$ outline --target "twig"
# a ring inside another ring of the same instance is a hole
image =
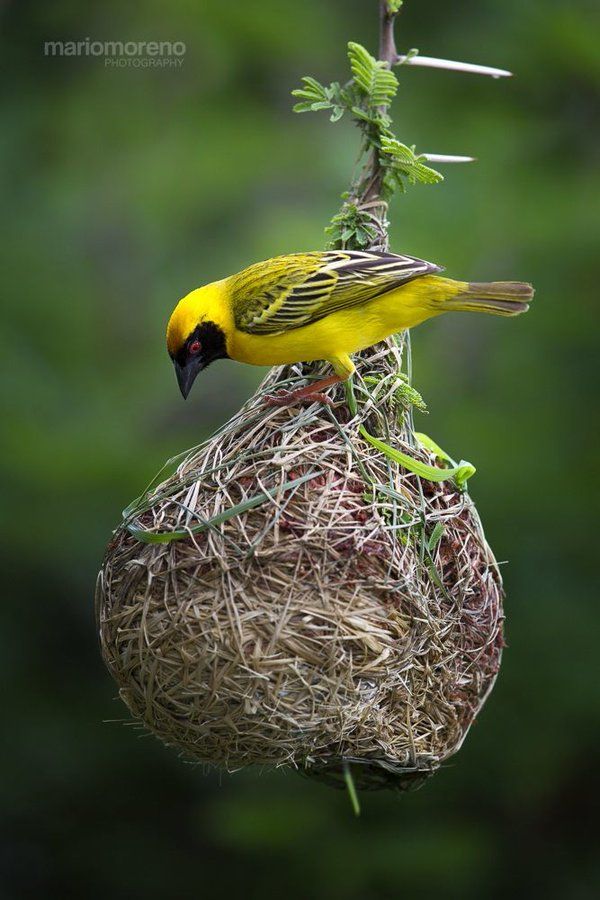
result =
[[[379,46],[379,58],[383,61],[387,62],[391,67],[399,57],[395,46],[394,27],[394,23],[397,13],[391,11],[386,0],[380,0],[379,7],[380,23]]]
[[[398,56],[395,44],[394,25],[397,12],[391,11],[386,0],[379,0],[379,22],[380,26],[379,41],[379,58],[391,67]],[[380,200],[383,172],[377,148],[372,150],[371,167],[371,177],[362,198],[362,202],[370,202]],[[382,205],[383,214],[384,216],[386,207]]]

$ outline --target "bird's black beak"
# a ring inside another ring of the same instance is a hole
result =
[[[187,361],[185,365],[180,365],[177,360],[173,360],[177,379],[180,390],[184,399],[186,399],[198,374],[204,367],[201,357],[193,357]]]

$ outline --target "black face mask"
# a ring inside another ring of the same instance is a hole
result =
[[[198,374],[212,362],[217,359],[229,357],[226,350],[225,334],[222,329],[213,322],[205,321],[196,327],[188,337],[185,343],[173,360],[178,384],[184,399],[188,396],[192,386]]]

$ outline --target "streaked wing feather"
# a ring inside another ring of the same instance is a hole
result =
[[[237,328],[251,334],[275,334],[301,327],[338,311],[363,304],[420,276],[441,271],[439,266],[413,257],[368,251],[329,251],[331,252],[296,254],[279,257],[250,267],[231,279],[234,316]]]

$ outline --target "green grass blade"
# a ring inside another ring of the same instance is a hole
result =
[[[406,469],[429,481],[440,482],[453,479],[460,490],[464,489],[467,481],[476,471],[475,467],[469,462],[462,460],[456,465],[441,469],[422,462],[392,447],[388,444],[374,437],[361,425],[359,429],[360,434],[374,447]]]
[[[415,436],[421,445],[436,455],[436,457],[453,465],[456,465],[455,461],[431,438],[426,434],[419,432],[415,432]]]
[[[219,525],[260,505],[281,492],[287,491],[323,473],[320,471],[316,471],[286,482],[280,486],[267,490],[231,507],[208,520],[195,526],[180,530],[164,532],[153,532],[127,524],[126,527],[134,537],[144,543],[166,543],[187,538],[192,534],[198,533]]]
[[[438,522],[435,526],[431,534],[427,543],[427,547],[430,553],[433,553],[443,534],[445,530],[445,526],[442,522]]]
[[[359,800],[352,774],[350,766],[347,762],[343,762],[344,774],[344,779],[348,793],[355,816],[359,817],[361,813],[361,809]]]

